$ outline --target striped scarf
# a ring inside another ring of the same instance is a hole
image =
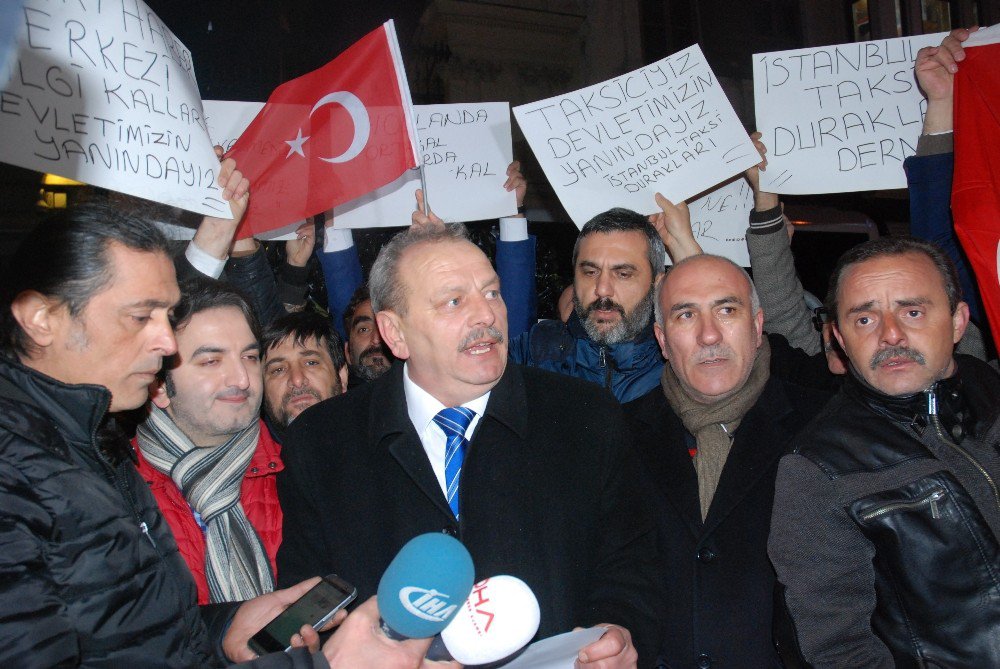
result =
[[[162,409],[152,406],[150,416],[138,428],[137,441],[144,458],[156,469],[171,478],[193,510],[200,516],[205,528],[205,570],[211,603],[247,600],[274,590],[274,578],[263,544],[247,518],[240,502],[241,485],[248,465],[257,447],[260,427],[257,420],[222,445],[212,448],[197,448]]]

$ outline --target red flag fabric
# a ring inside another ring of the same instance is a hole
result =
[[[959,70],[955,77],[955,168],[952,196],[952,206],[956,232],[976,276],[994,340],[1000,344],[1000,277],[997,272],[1000,261],[1000,134],[1000,43],[965,48],[966,58],[959,65]]]
[[[279,86],[228,153],[251,183],[251,195],[248,210],[236,236],[245,237],[280,228],[359,197],[397,179],[405,170],[418,166],[409,95],[391,20],[360,40],[323,67]]]

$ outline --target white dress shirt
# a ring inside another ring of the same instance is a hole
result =
[[[409,378],[408,363],[404,363],[404,371],[403,386],[409,417],[420,439],[444,495],[447,496],[447,488],[445,480],[445,464],[446,436],[443,430],[433,420],[436,414],[446,407]],[[470,440],[486,407],[490,392],[461,405],[470,409],[475,413],[465,433],[466,439]]]

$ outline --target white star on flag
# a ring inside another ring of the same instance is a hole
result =
[[[299,129],[296,138],[292,140],[287,140],[284,142],[290,146],[289,150],[286,155],[286,159],[290,157],[294,153],[296,153],[304,158],[303,144],[311,137],[307,136],[303,137],[302,134],[301,129]]]

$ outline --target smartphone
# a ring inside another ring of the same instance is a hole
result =
[[[340,610],[356,598],[357,592],[356,588],[336,575],[328,575],[299,599],[276,617],[250,640],[249,646],[260,655],[290,650],[290,639],[297,634],[303,625],[309,625],[318,630],[324,625]]]

